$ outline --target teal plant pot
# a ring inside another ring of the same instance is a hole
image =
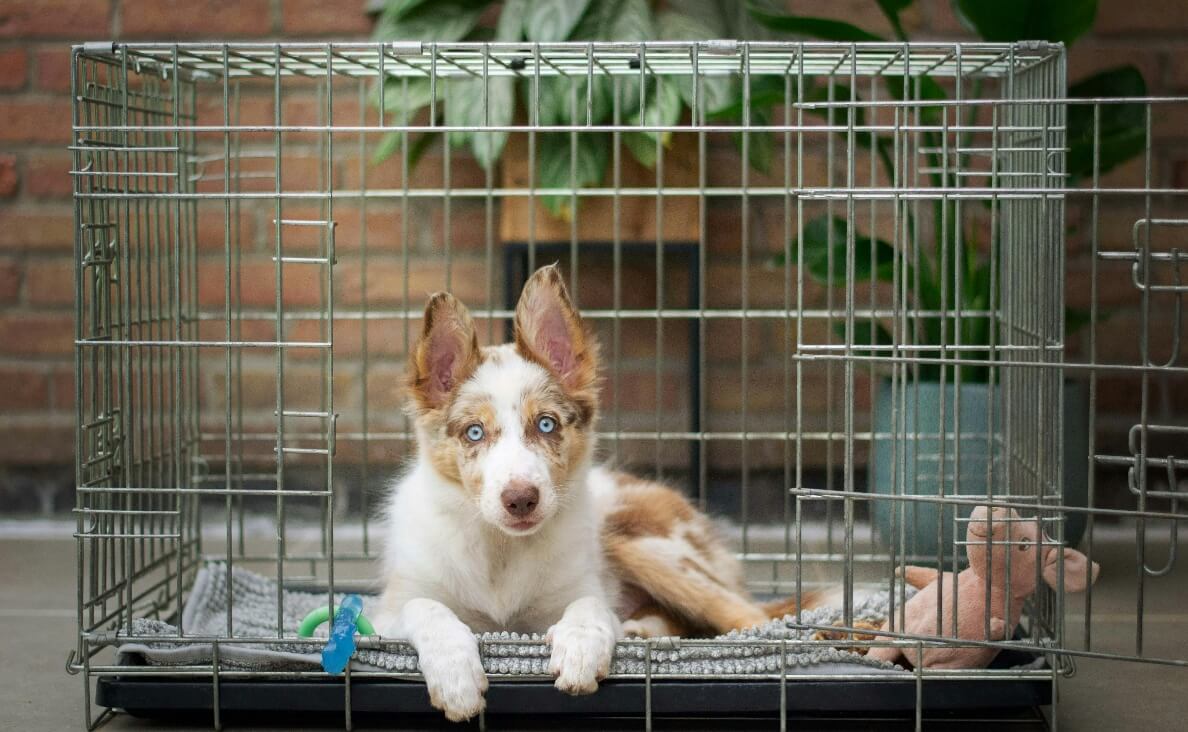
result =
[[[990,436],[1002,426],[1001,388],[996,385],[992,396],[988,383],[963,383],[959,390],[952,384],[944,385],[944,413],[942,422],[942,388],[938,382],[902,383],[902,414],[893,425],[893,394],[890,380],[881,381],[875,395],[874,414],[875,437],[870,466],[872,491],[879,495],[940,496],[942,485],[946,496],[978,497],[987,495],[989,479],[994,481],[993,494],[1000,496],[1010,492],[1002,488],[1003,472],[997,439]],[[874,500],[872,519],[884,546],[898,546],[902,530],[903,544],[896,553],[905,553],[915,564],[936,564],[937,557],[945,567],[952,565],[955,537],[955,517],[966,518],[972,508],[925,501]],[[1066,382],[1064,397],[1064,506],[1085,507],[1087,498],[1088,444],[1087,394],[1083,384]],[[1064,539],[1067,545],[1077,545],[1084,531],[1085,514],[1065,511]],[[957,559],[964,561],[963,550]]]

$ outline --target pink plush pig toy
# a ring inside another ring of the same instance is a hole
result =
[[[894,618],[889,618],[880,629],[917,636],[956,638],[979,641],[997,641],[1011,638],[1018,623],[1024,603],[1037,587],[1037,561],[1042,562],[1039,575],[1054,589],[1060,580],[1059,562],[1064,563],[1063,580],[1065,591],[1080,592],[1097,579],[1100,567],[1078,551],[1058,546],[1051,539],[1036,548],[1043,535],[1038,520],[1022,520],[1012,508],[995,508],[989,518],[986,507],[978,506],[971,514],[967,529],[967,553],[970,566],[958,574],[913,566],[906,567],[905,580],[920,590],[903,606],[905,625],[902,631],[894,627]],[[990,647],[924,647],[921,664],[927,668],[957,669],[986,667],[1000,650]],[[910,665],[916,661],[914,652],[897,647],[873,647],[867,657],[893,662],[903,659]],[[954,578],[957,586],[957,617],[953,619]],[[937,628],[938,592],[941,596],[941,630]],[[1009,587],[1007,583],[1007,552],[1010,556]]]

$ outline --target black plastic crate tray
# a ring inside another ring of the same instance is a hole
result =
[[[548,681],[492,681],[487,696],[487,720],[502,717],[640,719],[645,707],[645,684],[637,680],[609,680],[594,695],[573,697],[557,692]],[[773,680],[665,680],[652,681],[652,714],[657,718],[760,720],[778,718],[780,711],[780,682]],[[994,718],[1035,719],[1037,708],[1051,703],[1051,679],[1009,679],[988,677],[964,679],[924,679],[921,691],[923,713],[932,719],[938,715],[950,721]],[[789,676],[786,699],[788,717],[912,718],[916,709],[917,688],[916,679],[802,681]],[[345,695],[341,679],[226,679],[220,681],[220,711],[228,715],[262,713],[343,715]],[[192,677],[146,676],[104,676],[97,680],[96,703],[141,716],[190,716],[211,713],[213,698],[211,681]],[[389,726],[406,720],[419,726],[442,715],[431,707],[425,687],[421,682],[379,679],[355,679],[351,689],[352,713],[365,718],[380,715]],[[1030,655],[1005,650],[993,665],[1002,669],[1028,661]]]

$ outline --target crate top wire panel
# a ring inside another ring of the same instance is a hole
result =
[[[232,78],[281,75],[311,76],[325,74],[331,66],[335,74],[370,77],[383,73],[390,76],[449,77],[559,75],[577,77],[589,74],[638,75],[644,62],[648,74],[690,75],[696,70],[704,74],[786,74],[832,75],[851,72],[864,76],[1002,76],[1063,54],[1063,45],[1038,42],[1007,44],[979,43],[865,43],[722,41],[688,42],[651,41],[642,43],[611,42],[519,43],[432,43],[410,42],[372,43],[179,43],[84,44],[75,51],[99,59],[124,54],[142,69],[168,70],[175,66],[199,79],[221,78],[225,67]]]

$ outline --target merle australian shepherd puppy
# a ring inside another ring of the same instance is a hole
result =
[[[451,720],[467,719],[482,711],[487,685],[474,632],[497,630],[546,633],[552,650],[549,668],[560,690],[574,694],[592,693],[608,672],[615,641],[624,636],[709,635],[752,626],[795,609],[789,601],[760,605],[744,589],[741,565],[719,537],[710,521],[673,489],[594,464],[598,395],[598,345],[572,304],[557,266],[538,269],[525,285],[514,316],[514,343],[480,348],[467,308],[447,292],[431,296],[425,309],[422,332],[409,360],[408,388],[417,446],[415,459],[394,486],[386,511],[381,606],[375,624],[381,635],[406,639],[416,648],[432,703]]]

